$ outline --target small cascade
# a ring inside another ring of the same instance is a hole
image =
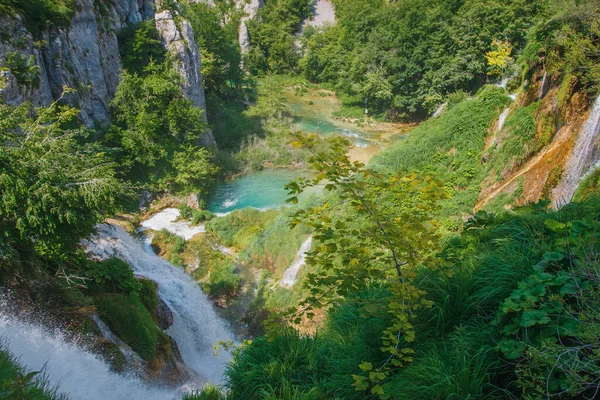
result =
[[[541,100],[546,94],[548,90],[549,81],[548,79],[547,72],[545,71],[543,76],[541,84],[539,90],[538,96],[538,100]]]
[[[197,234],[205,232],[205,228],[203,225],[195,226],[190,225],[190,223],[186,221],[177,221],[180,215],[180,210],[173,208],[167,208],[155,214],[150,218],[142,222],[140,231],[151,229],[158,231],[164,229],[173,234],[181,237],[185,240],[189,240]]]
[[[596,142],[600,133],[600,95],[596,100],[588,118],[584,124],[579,134],[574,148],[563,173],[562,179],[559,185],[553,190],[552,195],[554,205],[557,206],[563,205],[571,201],[579,185],[582,178],[598,163],[600,154],[596,148]]]
[[[497,132],[501,132],[503,128],[507,117],[510,111],[510,107],[508,107],[501,113],[499,117],[498,122]]]
[[[0,341],[12,356],[17,359],[20,365],[29,371],[41,371],[48,380],[51,386],[56,387],[59,393],[66,394],[70,400],[131,400],[135,399],[156,400],[178,399],[182,397],[182,393],[162,387],[150,387],[137,377],[133,375],[124,375],[113,372],[108,364],[98,356],[87,350],[82,344],[68,340],[59,332],[51,331],[46,328],[35,323],[23,321],[23,316],[15,317],[5,313],[6,306],[0,301]]]
[[[222,383],[225,365],[232,358],[222,350],[217,358],[213,354],[213,347],[220,341],[232,340],[233,336],[222,319],[217,316],[212,304],[194,280],[183,271],[157,256],[149,247],[127,233],[122,227],[102,224],[97,227],[98,233],[85,243],[89,252],[103,259],[115,256],[127,261],[136,275],[157,282],[159,296],[173,313],[173,325],[166,331],[177,343],[184,363],[198,374],[205,382]]]
[[[280,285],[285,286],[291,287],[295,284],[300,268],[305,264],[306,258],[306,253],[310,250],[312,243],[312,234],[307,239],[301,246],[297,253],[296,258],[292,264],[284,273]]]
[[[504,89],[506,89],[508,83],[511,78],[512,77],[506,77],[502,79],[500,83],[496,84],[497,87]]]
[[[446,102],[444,103],[438,107],[438,108],[434,113],[432,116],[432,118],[434,118],[440,116],[442,113],[447,107],[448,103]]]

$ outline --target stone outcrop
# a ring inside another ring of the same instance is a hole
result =
[[[164,10],[155,15],[155,22],[157,30],[166,49],[177,57],[176,67],[182,78],[184,94],[196,105],[202,108],[206,108],[204,91],[201,73],[201,60],[200,53],[191,25],[184,19],[168,10]],[[199,144],[206,146],[211,146],[215,145],[214,139],[211,133],[207,132],[203,137],[199,138]]]
[[[28,101],[37,106],[46,106],[62,95],[65,86],[76,90],[64,97],[68,102],[81,110],[80,117],[86,126],[107,125],[110,120],[109,103],[115,94],[122,68],[118,45],[117,34],[125,25],[138,23],[144,20],[156,18],[157,27],[164,26],[168,28],[163,34],[163,42],[167,48],[175,52],[178,58],[177,70],[182,74],[185,94],[198,106],[205,108],[204,95],[200,70],[200,54],[190,25],[179,16],[176,22],[168,10],[155,14],[153,0],[113,0],[109,2],[94,0],[77,0],[74,15],[69,26],[65,28],[50,28],[41,32],[41,38],[34,38],[26,29],[19,16],[0,16],[0,65],[5,65],[8,54],[17,52],[27,59],[32,58],[39,69],[37,76],[39,83],[28,87],[20,84],[11,71],[1,70],[0,94],[6,104],[16,105]],[[208,131],[199,141],[202,145],[214,145],[214,139]]]
[[[243,9],[244,15],[241,19],[239,29],[239,40],[240,48],[242,53],[246,53],[249,49],[250,45],[250,38],[248,29],[247,25],[247,21],[254,19],[257,15],[260,8],[264,6],[264,0],[237,0],[236,5],[238,8]]]

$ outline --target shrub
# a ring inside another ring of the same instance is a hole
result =
[[[95,291],[99,291],[111,293],[138,294],[143,286],[135,277],[129,265],[123,260],[114,257],[112,258],[98,262],[89,262],[86,266],[84,273],[91,281],[90,288]]]

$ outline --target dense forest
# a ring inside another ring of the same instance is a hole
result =
[[[142,225],[153,213],[174,206],[179,219],[202,233],[187,239],[164,228],[145,237],[156,254],[178,270],[186,272],[238,331],[236,338],[217,343],[230,357],[223,380],[175,396],[191,399],[594,399],[600,389],[600,275],[598,234],[600,173],[596,145],[600,125],[594,101],[600,93],[600,2],[596,0],[331,0],[335,21],[310,25],[317,2],[306,0],[264,0],[251,16],[246,1],[152,1],[151,14],[168,13],[189,57],[195,53],[185,26],[190,27],[201,64],[203,105],[189,97],[185,59],[167,43],[158,19],[141,17],[115,29],[115,3],[89,2],[104,39],[113,28],[120,75],[106,106],[111,119],[86,124],[79,110],[92,82],[52,89],[52,102],[40,100],[52,47],[84,8],[79,0],[0,0],[0,21],[22,24],[23,36],[12,37],[9,28],[0,31],[0,306],[0,329],[12,314],[35,311],[34,323],[56,326],[68,337],[96,338],[84,349],[98,355],[114,373],[125,373],[129,362],[120,342],[138,356],[147,382],[176,386],[165,378],[187,360],[165,321],[160,284],[144,277],[124,257],[93,258],[86,247],[102,222],[125,226],[131,235],[141,235]],[[210,207],[218,185],[268,170],[290,170],[302,176],[285,184],[286,202],[275,207],[247,207],[221,213]],[[60,386],[44,373],[23,367],[0,330],[0,398],[62,399]],[[320,112],[315,102],[339,101],[327,121],[345,127],[327,135],[300,126],[299,110],[307,108],[310,118]],[[390,140],[364,135],[380,147],[367,161],[353,156],[359,147],[347,127],[395,131]],[[308,244],[301,271],[290,287],[278,283],[304,244]],[[89,315],[97,315],[120,341],[97,340],[101,334]],[[577,156],[590,165],[569,183]],[[22,101],[4,102],[14,84]],[[586,132],[592,137],[585,154],[578,146]],[[240,45],[244,27],[250,40],[246,47]],[[575,185],[568,199],[562,186]],[[64,62],[65,75],[77,67]]]

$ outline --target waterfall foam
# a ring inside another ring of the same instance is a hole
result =
[[[233,337],[226,325],[217,315],[210,301],[193,279],[183,271],[157,256],[149,247],[127,233],[123,228],[102,223],[98,228],[98,233],[86,243],[88,252],[94,254],[103,259],[115,256],[127,261],[136,275],[149,279],[157,283],[159,296],[173,312],[173,325],[166,331],[177,343],[184,363],[198,374],[205,382],[222,383],[225,364],[231,360],[230,355],[222,352],[216,358],[213,354],[213,348],[220,340],[232,340]]]
[[[545,71],[543,76],[541,84],[539,90],[538,96],[538,100],[541,100],[546,94],[548,89],[547,85],[549,84],[548,79],[547,72]]]
[[[161,387],[150,387],[138,378],[132,375],[121,375],[111,371],[109,365],[96,355],[88,351],[80,344],[69,341],[60,333],[52,332],[34,323],[24,322],[22,317],[17,318],[4,313],[4,305],[0,310],[0,336],[3,345],[14,358],[18,359],[19,364],[29,371],[38,371],[42,370],[52,386],[57,387],[59,393],[67,395],[69,399],[76,400],[131,400],[135,399],[156,400],[177,399],[181,397],[181,393]]]
[[[499,117],[497,131],[500,132],[502,131],[504,124],[508,115],[510,111],[510,107],[509,107],[505,109]]]
[[[305,264],[306,258],[306,253],[310,250],[312,243],[312,235],[307,238],[307,239],[301,246],[297,253],[296,258],[290,267],[284,272],[283,277],[281,282],[281,286],[287,286],[291,287],[295,284],[299,270]]]
[[[167,208],[153,215],[148,219],[142,222],[140,231],[151,229],[158,231],[165,229],[171,233],[181,237],[185,240],[189,240],[197,234],[205,232],[205,228],[203,225],[197,226],[192,226],[186,221],[176,221],[180,214],[180,210],[173,208]]]
[[[564,170],[562,179],[559,185],[553,190],[552,195],[554,205],[559,206],[567,203],[571,201],[578,187],[581,180],[596,164],[599,160],[599,152],[595,145],[600,133],[600,95],[596,100],[588,118],[585,122],[579,134],[571,155]]]

